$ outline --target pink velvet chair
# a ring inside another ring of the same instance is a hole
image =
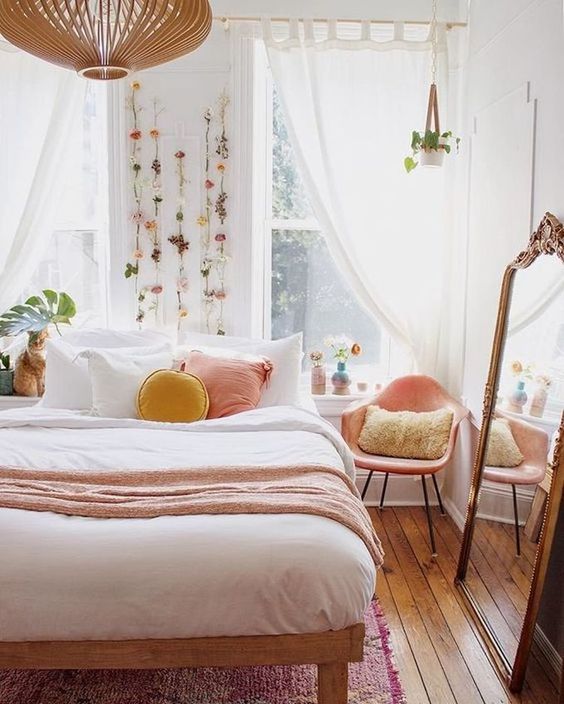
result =
[[[516,485],[537,485],[544,480],[547,467],[549,447],[549,436],[545,431],[530,424],[523,420],[514,418],[500,411],[496,411],[495,417],[507,419],[514,439],[524,458],[521,464],[513,468],[484,466],[483,479],[493,482],[512,485],[515,535],[517,556],[521,555],[518,510],[516,490]]]
[[[445,514],[435,474],[447,464],[451,458],[454,450],[459,424],[470,412],[452,397],[438,382],[429,376],[419,375],[411,375],[394,380],[386,388],[370,401],[362,401],[351,404],[342,415],[342,435],[353,453],[356,467],[370,471],[361,494],[364,499],[374,472],[384,472],[385,476],[379,507],[383,508],[389,475],[394,474],[421,476],[425,506],[433,555],[437,555],[426,482],[426,476],[431,475],[441,514]],[[369,405],[376,405],[389,411],[403,411],[424,412],[433,411],[443,408],[450,408],[453,412],[453,419],[448,446],[444,456],[437,460],[405,459],[367,454],[358,445],[358,439],[363,426],[366,410]]]

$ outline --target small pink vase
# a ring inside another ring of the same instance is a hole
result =
[[[539,418],[543,416],[547,401],[548,395],[546,388],[541,385],[537,385],[536,389],[531,402],[530,411],[531,416],[539,417]]]
[[[311,366],[311,391],[312,395],[326,395],[326,370],[325,365],[320,365],[318,366]]]

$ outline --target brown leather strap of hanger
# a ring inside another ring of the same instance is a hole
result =
[[[440,134],[440,128],[438,104],[438,95],[436,83],[432,83],[430,87],[425,130],[426,132],[432,129],[432,122],[434,119],[434,130]]]

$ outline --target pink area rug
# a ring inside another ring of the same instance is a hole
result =
[[[0,671],[0,704],[316,704],[316,668],[309,666],[285,666],[230,669],[119,671],[63,671],[43,672],[21,671]],[[388,626],[378,602],[374,600],[366,614],[365,660],[349,667],[349,704],[405,704],[406,700],[393,659]]]

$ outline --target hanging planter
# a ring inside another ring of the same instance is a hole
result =
[[[460,141],[460,137],[454,137],[451,131],[441,132],[439,115],[438,94],[436,83],[437,58],[438,54],[436,7],[436,0],[433,0],[433,14],[431,24],[432,52],[432,65],[431,69],[432,81],[430,86],[425,129],[423,133],[412,131],[411,147],[412,153],[404,159],[404,166],[408,174],[420,164],[424,167],[442,167],[444,155],[451,153],[451,140],[454,140],[457,152]]]
[[[405,168],[408,174],[419,164],[424,167],[438,167],[442,166],[445,154],[451,153],[451,141],[454,140],[457,152],[460,141],[460,137],[454,137],[451,131],[440,132],[437,91],[435,83],[431,83],[426,124],[423,134],[413,130],[411,144],[412,154],[403,159]]]
[[[452,136],[452,132],[445,132],[441,134],[437,131],[431,130],[427,130],[422,134],[416,131],[412,132],[412,139],[411,146],[413,154],[405,158],[404,165],[408,173],[414,169],[419,164],[424,167],[438,167],[442,166],[444,159],[444,155],[451,153],[451,141],[454,140],[457,152],[460,138]]]

